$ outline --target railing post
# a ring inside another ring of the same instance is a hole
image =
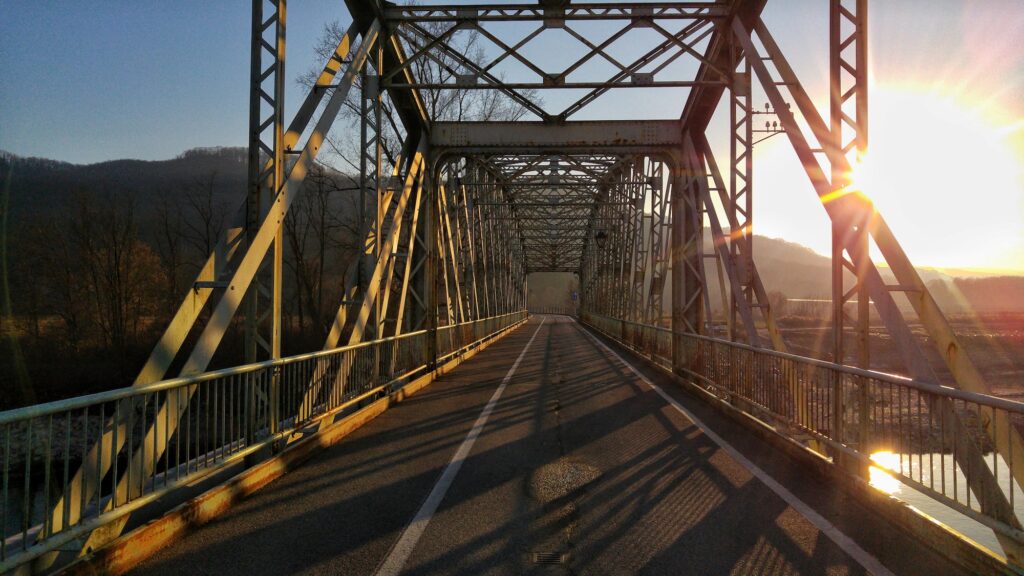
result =
[[[726,390],[727,396],[730,402],[732,401],[733,393],[735,389],[735,371],[736,367],[735,358],[735,348],[729,345],[728,350],[728,373]]]
[[[251,446],[254,442],[255,419],[254,412],[255,412],[256,392],[253,376],[256,372],[250,372],[245,375],[245,413],[244,417],[246,446]],[[197,403],[197,409],[199,404]]]
[[[280,394],[282,373],[283,369],[281,365],[276,365],[271,368],[272,374],[268,393],[269,415],[269,431],[270,435],[274,435],[278,433],[280,420]]]
[[[862,377],[857,377],[856,380],[859,399],[858,400],[858,449],[865,453],[869,453],[870,435],[871,422],[870,421],[870,380]]]
[[[846,443],[844,435],[845,431],[845,390],[843,384],[843,374],[835,370],[830,370],[831,378],[829,378],[833,394],[833,404],[831,408],[833,412],[832,419],[832,429],[831,434],[833,438],[841,443]]]

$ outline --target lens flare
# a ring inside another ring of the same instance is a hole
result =
[[[993,117],[979,106],[952,96],[909,88],[880,87],[872,93],[872,125],[868,152],[856,164],[849,175],[850,184],[840,192],[861,194],[870,200],[899,235],[903,247],[914,262],[920,265],[973,268],[992,267],[1013,267],[1016,250],[1024,245],[1024,203],[1021,193],[1024,188],[1024,163],[1014,149],[1013,131],[1007,132],[1007,123]],[[986,246],[981,255],[977,246]]]
[[[895,471],[899,469],[900,463],[900,456],[890,451],[881,451],[873,453],[870,457],[871,461],[875,462],[878,466],[871,466],[869,470],[869,481],[870,485],[887,494],[894,494],[900,491],[901,483],[885,470]]]

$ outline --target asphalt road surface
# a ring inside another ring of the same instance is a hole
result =
[[[415,395],[137,568],[136,574],[802,574],[958,574],[935,553],[904,535],[673,384],[669,379],[609,343],[610,349],[568,317],[540,315]]]

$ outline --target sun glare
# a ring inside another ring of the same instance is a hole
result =
[[[1021,159],[1010,138],[1013,131],[989,118],[982,112],[953,98],[929,92],[878,88],[872,92],[869,152],[851,174],[851,189],[869,197],[894,229],[913,261],[919,264],[950,267],[1024,268],[1024,262],[1017,262],[1024,239],[1024,209]]]
[[[894,494],[900,491],[900,482],[885,470],[898,470],[900,463],[899,456],[891,451],[881,451],[873,453],[869,458],[878,465],[869,467],[869,481],[870,485],[887,494]]]

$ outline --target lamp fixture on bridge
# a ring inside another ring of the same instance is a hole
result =
[[[602,249],[605,247],[608,236],[607,232],[603,229],[599,229],[596,233],[594,237],[598,248]]]
[[[764,111],[751,111],[752,116],[762,115],[775,117],[775,120],[766,119],[764,129],[754,129],[751,133],[758,134],[766,134],[753,141],[751,145],[755,145],[778,134],[785,133],[785,128],[779,124],[777,112],[773,108],[771,104],[766,102]],[[787,101],[785,109],[790,110],[791,106]]]

